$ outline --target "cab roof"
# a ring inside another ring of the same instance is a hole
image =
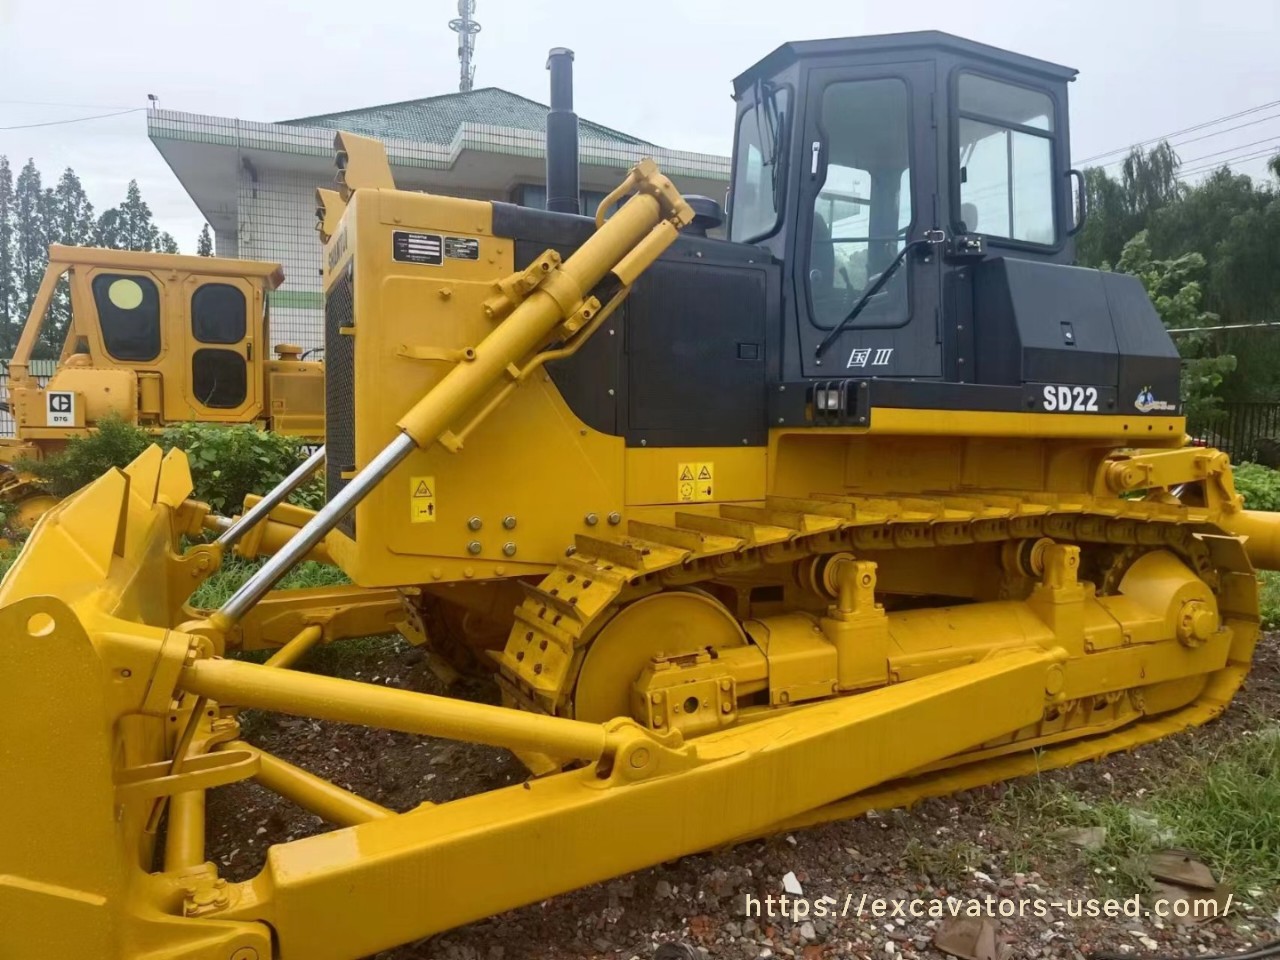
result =
[[[144,252],[53,244],[49,249],[50,264],[142,270],[172,270],[218,276],[230,276],[263,279],[273,291],[284,281],[283,269],[280,264],[263,261]]]
[[[1079,73],[1075,69],[973,41],[940,31],[920,31],[891,34],[788,42],[780,46],[733,80],[735,98],[739,97],[758,80],[772,77],[798,60],[893,52],[943,52],[1004,65],[1008,67],[1057,81],[1072,81]]]

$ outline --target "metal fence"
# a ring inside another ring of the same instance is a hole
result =
[[[1280,401],[1227,402],[1221,406],[1211,425],[1196,432],[1196,436],[1207,444],[1228,453],[1233,463],[1249,461],[1280,468]]]
[[[0,438],[13,438],[16,434],[16,425],[9,406],[9,360],[0,360]],[[41,386],[46,386],[56,367],[56,360],[33,360],[30,364],[30,373]]]

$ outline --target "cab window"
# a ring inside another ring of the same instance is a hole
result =
[[[247,367],[244,357],[234,350],[204,348],[195,351],[192,357],[192,390],[197,401],[207,407],[217,409],[232,409],[241,406],[247,398]]]
[[[739,118],[735,153],[736,161],[730,198],[730,239],[739,243],[755,240],[773,232],[779,222],[785,186],[781,169],[785,152],[784,133],[788,102],[788,89],[760,85],[754,105],[747,108]]]
[[[825,177],[815,198],[809,242],[808,281],[814,323],[823,328],[839,323],[862,295],[890,265],[905,242],[912,219],[912,190],[909,143],[909,91],[900,78],[834,82],[822,90],[819,127],[825,138]],[[898,271],[864,308],[858,326],[891,326],[907,321],[907,271]]]
[[[102,273],[94,277],[91,286],[105,348],[109,355],[120,361],[147,362],[155,360],[161,352],[160,296],[156,285],[148,276]]]
[[[221,344],[237,343],[244,339],[246,331],[246,299],[242,290],[232,284],[210,283],[201,286],[193,293],[191,304],[191,319],[194,338],[202,343]]]
[[[1054,114],[1052,98],[1044,92],[970,73],[960,73],[957,83],[958,119],[958,158],[960,205],[957,219],[965,232],[1044,246],[1054,245],[1057,238],[1054,195]]]

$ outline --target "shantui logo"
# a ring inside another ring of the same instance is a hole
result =
[[[1170,412],[1176,412],[1176,405],[1166,401],[1156,399],[1149,385],[1143,387],[1139,393],[1134,405],[1139,412],[1146,413],[1155,411]]]

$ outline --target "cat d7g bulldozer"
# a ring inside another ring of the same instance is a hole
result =
[[[184,421],[253,425],[316,442],[323,442],[323,364],[303,359],[301,347],[279,343],[273,358],[268,348],[268,297],[285,279],[276,263],[58,245],[51,245],[47,268],[9,365],[7,408],[14,418],[14,436],[0,439],[0,498],[17,506],[16,526],[27,529],[56,499],[13,463],[44,458],[65,448],[68,439],[92,433],[104,417],[113,416],[155,432]],[[32,359],[45,331],[50,307],[60,297],[59,282],[64,282],[69,318],[56,370],[43,384],[32,372]]]
[[[378,143],[339,134],[340,190],[325,195],[327,506],[272,540],[278,551],[215,612],[194,613],[183,600],[245,530],[291,522],[272,512],[288,482],[230,526],[194,500],[183,455],[152,450],[47,513],[0,589],[0,950],[7,958],[351,959],[624,872],[761,833],[915,800],[1127,749],[1217,717],[1247,673],[1259,629],[1256,568],[1280,566],[1280,525],[1243,507],[1225,454],[1187,445],[1178,397],[1179,359],[1136,279],[1072,266],[1073,205],[1067,124],[1068,69],[948,36],[929,33],[786,44],[739,77],[728,241],[681,229],[716,220],[715,203],[684,199],[650,160],[637,164],[591,220],[562,211],[578,197],[568,51],[553,51],[547,212],[397,190]],[[506,747],[530,766],[528,782],[398,814],[248,743],[237,717],[247,708]],[[278,578],[320,549],[363,586],[400,591],[416,639],[494,676],[503,703],[476,703],[289,669],[303,650],[356,628],[294,604],[258,631]],[[210,791],[250,778],[321,816],[332,830],[272,846],[257,877],[230,883],[205,856],[205,800]],[[253,643],[281,647],[265,665],[225,655]],[[220,540],[181,549],[182,538],[212,524]]]

